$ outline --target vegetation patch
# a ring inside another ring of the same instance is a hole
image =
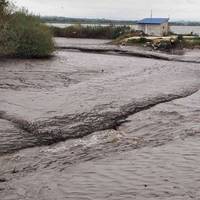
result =
[[[52,36],[51,32],[47,26],[41,23],[39,17],[31,15],[25,10],[15,11],[10,8],[10,4],[4,0],[0,0],[0,11],[1,11],[0,15],[3,16],[0,21],[0,55],[7,56],[12,56],[24,58],[36,58],[47,57],[51,55],[54,49],[54,45]]]
[[[184,47],[187,48],[191,49],[196,48],[200,48],[200,37],[196,37],[194,38],[184,38],[182,41]]]
[[[132,44],[144,44],[148,42],[150,42],[152,41],[147,38],[143,37],[138,37],[140,38],[132,38],[127,40],[127,44],[131,45]]]
[[[149,49],[162,51],[170,53],[175,53],[178,49],[177,53],[179,53],[185,48],[191,48],[189,49],[196,48],[200,48],[200,37],[192,34],[182,35],[175,34],[163,37],[155,37],[146,35],[143,33],[135,34],[138,32],[133,32],[135,33],[129,33],[121,36],[112,41],[112,44],[121,45],[137,46],[146,47]]]
[[[52,32],[55,37],[77,38],[102,39],[114,39],[119,37],[124,34],[131,31],[129,26],[83,26],[79,24],[71,26],[70,26],[69,26],[65,28],[54,27],[52,26],[51,28]]]

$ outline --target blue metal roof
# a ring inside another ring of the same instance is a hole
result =
[[[146,18],[144,19],[143,19],[139,21],[138,20],[138,24],[161,24],[169,21],[169,18]]]

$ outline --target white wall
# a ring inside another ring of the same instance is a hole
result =
[[[150,24],[142,25],[138,25],[138,30],[140,30],[144,32],[144,33],[149,35],[160,36],[167,35],[169,31],[169,25],[168,23],[164,23],[160,25],[148,25]]]

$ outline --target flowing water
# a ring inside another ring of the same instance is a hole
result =
[[[200,156],[200,64],[191,61],[199,60],[198,51],[187,52],[184,62],[160,60],[129,56],[89,53],[66,50],[59,50],[51,60],[33,60],[5,59],[0,61],[0,185],[0,200],[62,200],[66,199],[75,200],[79,199],[98,200],[108,199],[117,200],[136,199],[140,200],[149,199],[170,200],[179,199],[184,200],[193,199],[200,200]],[[63,44],[90,46],[104,45],[105,41],[95,40],[71,40],[56,39],[58,44]]]

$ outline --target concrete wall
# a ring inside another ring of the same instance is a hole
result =
[[[146,34],[156,36],[163,36],[168,34],[169,30],[169,25],[168,23],[164,23],[160,25],[154,25],[148,24],[142,25],[138,25],[138,30],[140,30],[144,32]]]

